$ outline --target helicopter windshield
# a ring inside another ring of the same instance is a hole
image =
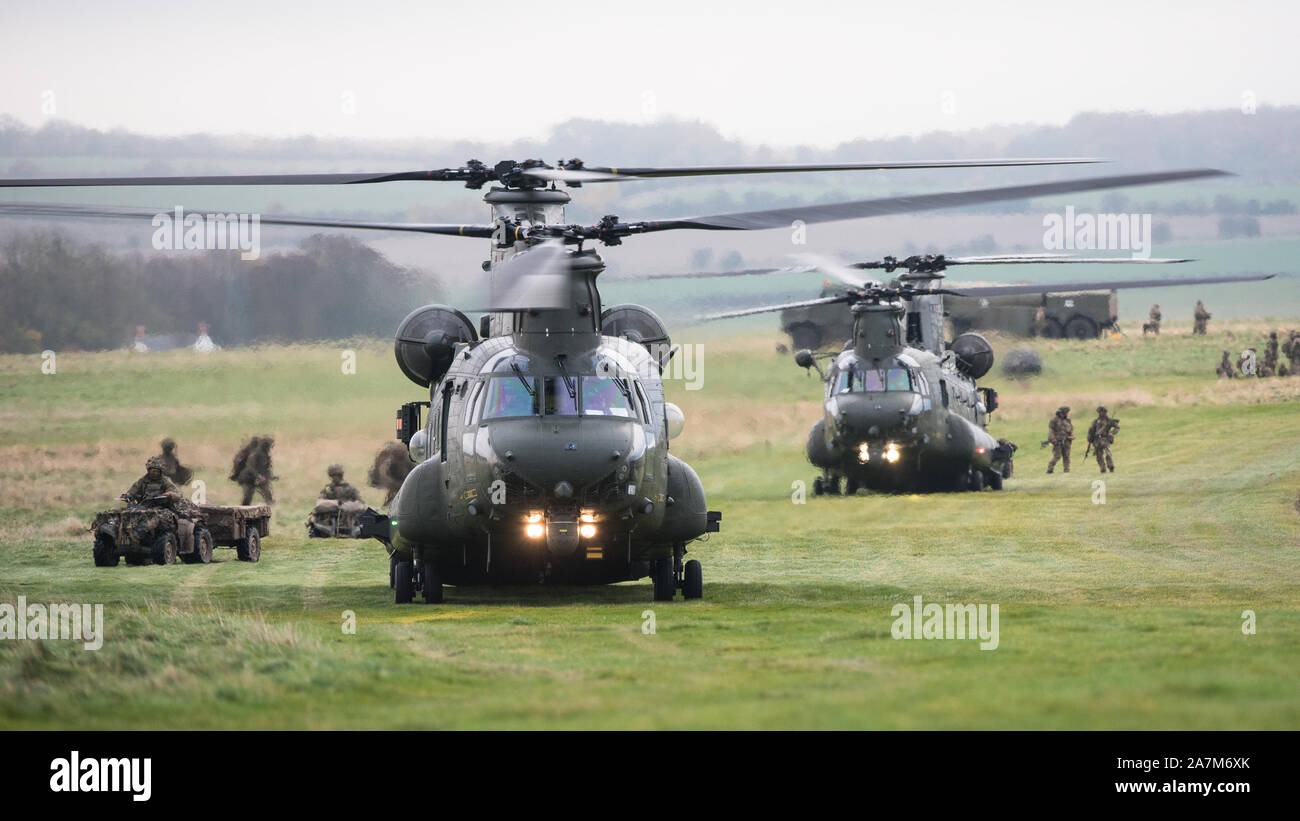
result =
[[[913,387],[910,371],[906,368],[897,367],[882,370],[854,368],[840,371],[836,393],[896,391],[912,391]]]
[[[569,377],[568,383],[563,377],[546,377],[543,381],[545,386],[544,397],[545,416],[558,415],[564,416],[577,415],[578,411],[576,392],[577,377]],[[571,396],[569,390],[569,384],[574,384],[575,393]]]
[[[536,392],[536,380],[531,377],[518,377],[513,376],[499,376],[488,380],[482,415],[482,419],[492,419],[535,415],[534,396]]]
[[[582,381],[583,415],[606,416],[629,418],[633,416],[628,394],[630,392],[627,380],[597,376],[583,376]]]

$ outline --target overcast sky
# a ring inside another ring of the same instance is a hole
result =
[[[830,145],[846,140],[1025,122],[1060,124],[1082,111],[1239,108],[1248,94],[1259,104],[1300,104],[1300,4],[1284,2],[1023,2],[878,3],[805,0],[712,3],[666,0],[632,5],[604,0],[555,3],[324,0],[289,4],[235,0],[120,2],[0,0],[0,111],[35,126],[55,116],[85,125],[159,134],[202,132],[506,140],[540,134],[571,116],[640,122],[665,117],[703,120],[749,143]]]

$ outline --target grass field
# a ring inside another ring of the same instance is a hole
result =
[[[306,540],[302,526],[329,463],[341,460],[359,485],[375,449],[391,435],[394,408],[420,393],[397,373],[388,343],[370,341],[195,354],[60,353],[55,375],[42,374],[40,357],[0,356],[0,601],[104,603],[105,646],[93,653],[72,642],[0,641],[0,728],[473,728],[477,727],[1156,728],[1300,728],[1300,438],[1296,434],[1300,379],[1217,382],[1212,371],[1220,350],[1262,344],[1266,324],[1241,319],[1194,340],[1177,321],[1158,339],[1038,342],[1047,372],[1023,384],[990,375],[1003,400],[991,431],[1020,443],[1015,475],[1002,493],[816,498],[793,504],[793,483],[812,479],[801,445],[819,410],[819,385],[776,351],[772,332],[703,331],[704,389],[668,384],[689,421],[673,449],[696,467],[723,518],[723,532],[691,547],[705,567],[705,601],[651,604],[649,581],[597,588],[449,589],[445,606],[392,606],[383,548],[372,542]],[[214,503],[236,502],[237,488],[225,480],[231,455],[244,435],[276,433],[277,509],[260,564],[248,565],[222,549],[211,566],[94,568],[85,527],[136,477],[161,436],[173,435]],[[1103,504],[1094,504],[1097,470],[1078,444],[1072,473],[1044,476],[1046,420],[1058,404],[1073,405],[1080,433],[1098,402],[1109,405],[1123,424]],[[928,603],[999,604],[1000,647],[982,652],[975,641],[895,641],[891,608],[918,595]],[[357,352],[357,374],[341,373],[342,351]],[[1257,634],[1243,635],[1242,611],[1257,613]],[[356,614],[355,636],[340,629],[345,609]],[[655,634],[642,633],[645,610],[654,610]]]

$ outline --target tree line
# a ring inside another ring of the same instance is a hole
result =
[[[397,265],[353,237],[317,233],[302,241],[296,249],[270,253],[255,261],[242,261],[237,252],[112,253],[100,245],[80,242],[61,230],[41,229],[12,234],[0,243],[0,352],[32,353],[44,350],[102,350],[124,347],[132,341],[137,326],[145,326],[149,334],[193,334],[200,322],[209,323],[213,340],[226,346],[278,341],[305,341],[391,334],[402,317],[415,306],[436,301],[440,286],[429,273]]]

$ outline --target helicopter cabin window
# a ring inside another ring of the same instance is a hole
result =
[[[542,380],[544,384],[544,415],[574,416],[578,414],[577,399],[577,389],[578,377],[570,376],[566,378],[562,377],[546,377]]]
[[[913,391],[912,379],[909,370],[905,368],[891,368],[883,370],[854,368],[840,372],[838,379],[837,393],[896,391]]]
[[[536,379],[532,377],[518,376],[495,376],[487,382],[482,416],[483,420],[514,417],[530,416],[536,413],[534,398],[536,391]]]
[[[440,418],[439,441],[439,446],[440,458],[442,462],[447,462],[447,440],[451,400],[453,391],[448,389],[448,386],[444,384],[442,392],[442,400]]]
[[[634,414],[631,405],[631,393],[629,380],[617,377],[609,378],[598,376],[587,376],[582,378],[583,415],[632,418]]]
[[[469,393],[469,398],[466,402],[465,408],[464,423],[466,427],[477,421],[476,411],[478,403],[483,391],[484,382],[481,379],[475,382],[473,391]]]
[[[639,405],[641,412],[642,421],[645,425],[650,423],[650,404],[642,387],[639,381],[634,383]]]

